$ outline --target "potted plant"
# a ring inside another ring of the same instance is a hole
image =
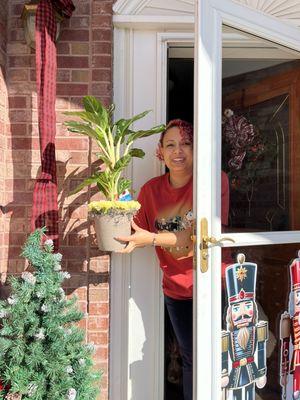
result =
[[[72,193],[73,194],[92,184],[96,184],[99,190],[104,195],[105,200],[91,202],[88,206],[89,214],[93,217],[99,249],[106,251],[117,251],[125,246],[114,239],[114,237],[130,234],[132,216],[140,209],[140,204],[136,201],[132,200],[130,192],[131,186],[131,181],[123,176],[124,169],[129,165],[133,157],[143,158],[145,154],[143,150],[132,147],[136,139],[145,137],[162,132],[165,125],[160,125],[147,130],[134,130],[130,127],[134,122],[141,119],[147,115],[150,111],[145,111],[129,119],[123,119],[113,122],[112,117],[114,106],[105,107],[94,96],[84,96],[83,101],[84,111],[64,112],[69,116],[79,117],[79,119],[65,122],[69,131],[79,133],[90,137],[98,146],[100,151],[97,155],[102,163],[100,169],[84,180]]]

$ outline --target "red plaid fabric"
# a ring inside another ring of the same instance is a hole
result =
[[[36,66],[38,105],[39,130],[41,159],[41,171],[34,188],[33,198],[32,221],[32,230],[45,226],[47,227],[47,234],[54,242],[55,248],[58,249],[58,218],[57,185],[55,147],[56,120],[55,113],[56,87],[56,70],[57,70],[55,41],[56,35],[56,27],[55,10],[64,16],[70,17],[75,8],[71,0],[41,0],[38,5],[36,17],[36,27],[35,31],[36,47]]]

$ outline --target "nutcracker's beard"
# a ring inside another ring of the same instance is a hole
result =
[[[243,350],[246,350],[247,346],[250,336],[249,330],[245,327],[243,327],[238,330],[238,332],[237,339],[238,343]]]

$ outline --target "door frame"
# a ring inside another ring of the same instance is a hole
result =
[[[200,237],[201,231],[200,220],[205,217],[209,223],[209,233],[219,239],[229,236],[221,233],[221,118],[222,110],[221,106],[222,88],[221,74],[222,52],[222,24],[247,32],[300,52],[300,30],[277,19],[229,0],[196,0],[195,21],[195,124],[195,157],[202,162],[196,164],[194,170],[194,183],[196,188],[194,195],[194,205],[196,213],[196,242],[195,246],[196,260],[196,276],[194,288],[194,400],[219,398],[221,390],[221,271],[219,267],[221,263],[221,251],[219,246],[212,246],[210,250],[208,272],[202,273],[200,269]],[[256,244],[272,244],[293,242],[298,243],[300,231],[293,232],[279,232],[239,233],[229,234],[235,241],[235,246],[248,246]]]
[[[182,32],[179,28],[175,33],[173,17],[166,27],[166,19],[164,19],[163,25],[146,21],[143,25],[139,22],[132,25],[132,21],[121,21],[117,15],[114,22],[115,29],[114,36],[114,52],[115,56],[114,63],[114,102],[118,110],[116,118],[129,116],[136,112],[134,108],[134,86],[132,73],[135,61],[134,54],[134,42],[139,33],[150,28],[153,32],[155,44],[155,53],[151,55],[156,59],[156,70],[152,70],[155,81],[153,111],[153,124],[165,123],[167,107],[167,49],[170,44],[189,43],[194,41],[193,20],[189,17],[189,24],[185,22],[176,26],[182,26]],[[134,396],[130,388],[130,363],[129,359],[130,333],[129,320],[131,316],[131,304],[132,268],[136,260],[132,260],[135,255],[129,256],[112,255],[111,268],[110,356],[109,391],[111,399],[128,400],[140,400]],[[152,305],[157,311],[157,315],[153,317],[153,325],[158,332],[149,339],[154,352],[153,360],[148,368],[156,372],[151,384],[153,389],[152,393],[145,393],[144,400],[163,400],[164,386],[164,305],[161,287],[161,274],[155,258],[153,262],[156,270],[152,277],[155,282],[154,300]],[[158,175],[163,172],[160,164],[157,160],[153,167],[154,175]],[[132,177],[134,167],[126,174]],[[167,27],[174,31],[166,32],[162,31]],[[147,151],[142,141],[139,146]],[[135,190],[139,190],[139,185],[135,184]],[[138,382],[143,389],[143,382]],[[186,31],[188,25],[191,32]],[[139,99],[135,98],[135,102],[139,102]],[[152,250],[145,250],[146,254]],[[150,378],[145,376],[145,380]]]

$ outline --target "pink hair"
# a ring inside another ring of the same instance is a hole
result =
[[[188,138],[192,143],[193,141],[193,128],[192,124],[186,121],[179,119],[172,119],[174,120],[170,120],[166,126],[165,130],[161,133],[161,136],[156,151],[156,155],[161,162],[163,159],[160,150],[163,145],[163,139],[168,130],[173,127],[178,127],[180,131],[182,138]]]

